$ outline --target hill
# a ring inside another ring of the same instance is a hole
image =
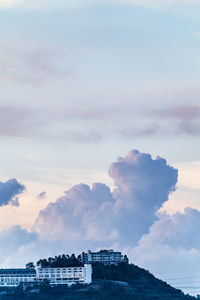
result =
[[[46,299],[51,300],[80,300],[78,299],[93,300],[113,299],[127,300],[131,299],[136,300],[190,300],[197,298],[188,295],[184,295],[182,291],[174,288],[161,280],[156,278],[149,272],[132,264],[125,263],[121,263],[118,265],[114,265],[106,266],[97,262],[93,266],[93,282],[89,285],[77,285],[70,288],[66,286],[49,287],[48,281],[40,286],[35,286],[24,289],[22,285],[14,289],[5,290],[1,289],[0,292],[0,300],[42,300]],[[48,259],[51,264],[57,265],[56,259]],[[58,260],[60,268],[62,265],[60,256]],[[47,261],[44,259],[45,265],[47,265]],[[68,264],[72,262],[67,262]]]
[[[124,289],[133,297],[129,299],[174,299],[172,300],[179,299],[196,299],[188,295],[184,295],[182,291],[174,288],[165,282],[161,280],[156,278],[148,271],[132,264],[120,263],[122,264],[116,265],[107,266],[100,264],[95,264],[93,267],[93,280],[105,280],[113,282],[124,282],[128,284],[128,287]]]

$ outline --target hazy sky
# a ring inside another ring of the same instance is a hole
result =
[[[163,198],[159,207],[168,214],[181,213],[191,221],[195,212],[183,211],[186,207],[200,209],[200,183],[198,179],[200,175],[200,106],[199,101],[200,89],[199,85],[200,73],[200,0],[87,0],[18,0],[0,0],[0,136],[1,140],[0,153],[0,226],[5,243],[7,231],[13,233],[14,225],[30,230],[30,241],[34,240],[34,229],[41,234],[39,228],[41,224],[51,231],[52,218],[38,216],[41,209],[50,210],[47,205],[63,195],[69,188],[80,183],[91,184],[95,182],[106,183],[113,191],[116,175],[110,177],[107,171],[110,165],[119,156],[125,157],[131,149],[137,149],[143,153],[151,153],[154,160],[157,156],[164,157],[170,165],[179,170],[177,190],[171,195],[168,189],[169,200]],[[126,241],[125,247],[133,259],[137,257],[139,263],[160,275],[157,263],[145,256],[138,257],[138,252]],[[142,238],[138,247],[144,247],[153,234],[156,227],[168,221],[161,219],[151,228],[150,237]],[[174,225],[181,217],[174,214],[171,221]],[[116,237],[117,224],[108,237]],[[14,263],[6,258],[1,263],[8,265]],[[24,260],[17,259],[13,262],[17,265]],[[57,222],[63,226],[70,226],[59,222],[59,216]],[[152,218],[147,227],[153,224]],[[198,251],[200,245],[193,247]],[[96,189],[90,193],[96,195]],[[84,247],[90,247],[89,241]],[[47,255],[44,248],[42,254]],[[114,192],[110,197],[116,197]],[[88,236],[95,235],[95,231]],[[39,220],[35,223],[37,216]]]

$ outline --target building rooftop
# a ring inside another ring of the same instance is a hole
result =
[[[101,254],[106,253],[113,254],[111,253],[117,254],[121,254],[121,252],[112,250],[113,249],[106,250],[108,249],[104,249],[99,251],[94,251],[88,250],[87,254],[88,253],[94,254],[92,253],[96,254],[97,253],[103,253]]]
[[[31,269],[25,268],[23,269],[0,269],[0,274],[36,274],[36,273],[35,269]]]

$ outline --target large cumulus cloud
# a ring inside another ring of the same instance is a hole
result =
[[[118,158],[116,162],[112,163],[109,169],[109,173],[114,182],[115,186],[112,192],[107,185],[100,183],[94,183],[91,187],[85,184],[80,184],[73,187],[53,203],[49,203],[47,207],[41,211],[30,233],[26,232],[21,228],[18,227],[7,232],[5,236],[13,236],[13,243],[10,248],[11,253],[7,256],[12,258],[12,263],[14,263],[16,255],[23,252],[24,261],[32,254],[35,259],[38,257],[38,252],[42,255],[55,254],[61,252],[78,252],[90,248],[95,249],[105,247],[113,247],[121,250],[125,247],[135,247],[142,235],[148,233],[148,229],[157,219],[156,212],[168,198],[170,192],[174,191],[177,180],[177,170],[169,166],[165,160],[160,158],[153,159],[150,154],[140,153],[137,149],[129,152],[127,156]],[[28,239],[23,239],[25,235]],[[1,263],[5,261],[3,257]],[[26,251],[29,253],[27,257]]]
[[[116,200],[116,206],[120,214],[120,222],[119,226],[124,228],[124,233],[129,239],[129,243],[135,239],[135,243],[143,234],[147,232],[149,227],[156,219],[156,213],[168,199],[169,194],[174,191],[177,180],[178,171],[168,165],[165,159],[158,157],[154,160],[150,154],[142,153],[136,150],[131,150],[126,157],[119,157],[117,161],[111,164],[109,171],[110,175],[113,179],[116,187],[112,193]],[[133,230],[131,236],[130,234],[130,230]]]
[[[98,183],[93,184],[91,188],[87,185],[81,184],[73,187],[54,203],[50,203],[39,215],[35,224],[34,229],[43,236],[47,236],[51,239],[65,239],[68,246],[73,244],[76,250],[78,245],[80,249],[82,248],[95,247],[110,246],[114,244],[123,247],[130,245],[134,246],[143,234],[147,233],[149,228],[157,218],[155,213],[163,204],[168,198],[169,193],[175,190],[175,186],[177,181],[177,170],[167,165],[166,161],[160,158],[152,159],[151,155],[134,150],[128,153],[124,158],[121,157],[110,166],[109,173],[115,182],[115,187],[113,193],[106,185]]]
[[[10,204],[14,206],[19,206],[18,195],[22,193],[25,189],[25,186],[20,183],[15,179],[11,179],[5,182],[0,182],[0,206],[4,206]]]
[[[60,198],[54,203],[50,203],[47,208],[40,212],[39,216],[36,221],[34,228],[42,236],[50,238],[52,240],[58,239],[59,240],[64,240],[75,247],[78,245],[86,245],[90,243],[89,240],[96,244],[100,241],[109,242],[109,243],[116,237],[117,233],[113,226],[111,218],[113,209],[115,203],[109,188],[105,184],[96,183],[90,188],[88,185],[82,184],[77,185],[65,192],[64,196]]]

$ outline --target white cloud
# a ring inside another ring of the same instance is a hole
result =
[[[40,212],[34,228],[39,233],[44,236],[48,236],[52,239],[64,239],[69,245],[73,239],[74,248],[77,246],[85,248],[88,243],[94,247],[98,247],[102,246],[102,240],[108,246],[113,243],[117,242],[125,246],[132,244],[135,245],[142,235],[148,232],[148,228],[153,224],[156,219],[156,212],[168,199],[169,193],[175,190],[177,178],[177,170],[167,165],[166,161],[158,157],[154,160],[149,154],[141,153],[136,150],[132,150],[127,156],[118,158],[117,162],[110,165],[109,174],[116,184],[112,194],[110,188],[103,184],[99,183],[93,184],[91,188],[87,185],[83,184],[77,185],[68,190],[63,197],[59,198],[55,203],[50,203],[47,208]],[[134,228],[133,232],[130,228]]]
[[[139,242],[138,246],[136,248],[127,250],[130,256],[131,256],[135,263],[149,270],[159,277],[177,287],[184,286],[188,286],[192,287],[199,286],[197,280],[200,274],[200,266],[199,262],[200,254],[200,240],[198,232],[199,232],[200,220],[200,214],[199,210],[188,208],[187,207],[183,213],[176,213],[172,216],[166,215],[161,215],[159,220],[154,223],[151,227],[148,234],[144,235]],[[195,292],[199,292],[196,289]]]

